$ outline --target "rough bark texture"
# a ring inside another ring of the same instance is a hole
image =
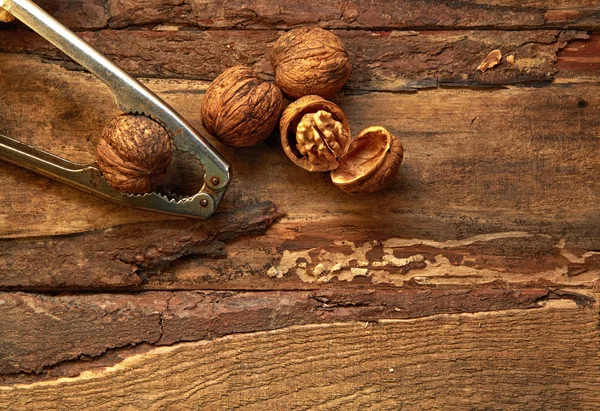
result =
[[[573,39],[588,39],[586,32],[570,30],[512,31],[383,31],[371,32],[361,31],[334,31],[344,43],[352,64],[352,73],[345,87],[349,90],[410,90],[434,87],[441,85],[483,87],[551,80],[556,73],[556,53]],[[170,30],[105,30],[79,33],[85,40],[107,55],[130,73],[140,76],[213,80],[226,69],[240,64],[250,67],[266,78],[272,78],[272,69],[267,53],[281,33],[269,30],[174,31]],[[18,29],[14,31],[0,31],[0,52],[20,53],[25,52],[37,54],[50,61],[75,69],[80,68],[37,35]],[[494,49],[500,49],[504,55],[512,54],[516,56],[515,64],[511,65],[504,60],[492,70],[483,73],[476,69],[483,59]]]
[[[308,0],[301,2],[285,0],[274,3],[266,0],[241,1],[205,0],[39,0],[39,4],[70,27],[77,29],[123,28],[129,26],[154,25],[180,25],[205,28],[267,29],[287,29],[307,25],[316,25],[320,27],[334,29],[346,28],[363,29],[381,28],[386,29],[443,28],[493,28],[510,29],[519,28],[574,27],[593,30],[600,27],[598,8],[600,4],[597,0],[571,0],[558,2],[551,0],[531,0],[527,1],[509,0],[482,0],[452,1],[424,0],[328,1]]]
[[[321,409],[395,409],[416,404],[429,409],[539,409],[540,404],[556,409],[597,409],[600,405],[597,393],[600,388],[597,311],[562,303],[535,310],[513,310],[502,312],[435,316],[406,321],[389,321],[373,324],[340,324],[294,327],[274,332],[242,334],[209,342],[186,343],[171,347],[161,347],[128,358],[113,367],[75,377],[0,388],[0,406],[13,409],[44,410],[57,408],[80,409],[112,409],[119,408],[156,410],[188,408]]]
[[[0,248],[3,259],[3,268],[0,272],[0,282],[5,289],[20,288],[65,290],[76,289],[117,288],[139,286],[147,282],[148,276],[161,271],[174,261],[191,257],[207,256],[213,259],[226,256],[223,251],[224,242],[242,235],[260,234],[280,216],[272,203],[263,203],[226,213],[219,214],[207,221],[192,222],[185,220],[162,222],[151,225],[145,223],[131,224],[83,233],[15,241],[3,240]]]
[[[600,386],[598,288],[600,284],[600,75],[600,4],[597,0],[549,1],[545,0],[383,1],[296,2],[179,0],[46,0],[39,3],[133,74],[147,76],[144,82],[199,128],[202,97],[209,82],[225,68],[239,64],[251,65],[265,80],[273,77],[266,53],[282,31],[307,24],[335,30],[348,49],[354,69],[347,87],[333,99],[346,112],[353,135],[367,127],[380,124],[402,140],[406,157],[392,186],[370,196],[340,193],[326,174],[308,173],[288,161],[276,134],[257,147],[237,150],[215,142],[215,146],[233,166],[233,182],[218,213],[207,221],[195,221],[119,207],[4,163],[0,164],[0,379],[0,409],[200,409],[204,408],[303,409],[597,409]],[[119,112],[108,89],[19,23],[0,26],[0,132],[78,162],[91,161],[103,125]],[[197,182],[198,163],[176,153],[169,176],[191,189]],[[493,49],[515,56],[514,67],[504,59],[483,74],[476,68]]]
[[[110,350],[143,344],[170,345],[178,342],[218,338],[229,334],[278,329],[296,325],[356,321],[363,322],[376,321],[380,318],[412,318],[441,313],[456,313],[518,308],[537,308],[542,301],[553,299],[571,299],[583,307],[593,306],[594,298],[576,293],[544,289],[511,290],[500,287],[485,287],[476,289],[418,290],[362,290],[342,289],[307,292],[148,292],[137,294],[107,294],[51,296],[21,293],[0,293],[0,316],[12,319],[4,323],[3,333],[0,337],[0,376],[5,381],[22,378],[24,373],[57,374],[57,368],[69,369],[63,365],[70,360],[103,356]],[[433,298],[436,302],[435,307],[429,303]],[[41,353],[41,345],[47,346]]]

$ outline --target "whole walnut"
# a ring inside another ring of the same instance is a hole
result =
[[[167,131],[158,123],[144,116],[134,115],[121,115],[112,120],[103,131],[97,147],[98,159],[98,165],[104,177],[109,185],[118,191],[131,194],[141,194],[151,192],[162,183],[172,158],[171,141]]]
[[[7,11],[1,8],[0,9],[0,22],[2,22],[7,23],[12,21],[15,20],[15,17]]]
[[[310,28],[304,27],[289,31],[277,40],[271,52],[270,58],[275,74],[275,82],[287,97],[294,99],[307,95],[317,95],[327,98],[332,96],[340,90],[350,76],[351,67],[348,55],[341,40],[334,33],[318,28]]]
[[[242,66],[236,66],[226,70],[214,80],[207,90],[202,101],[201,114],[204,126],[209,133],[226,145],[237,147],[245,147],[255,145],[263,141],[272,133],[283,110],[283,97],[281,91],[274,85],[259,78],[252,69]]]

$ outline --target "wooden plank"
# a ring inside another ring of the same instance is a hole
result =
[[[393,187],[376,195],[354,196],[341,193],[328,183],[326,174],[308,173],[293,166],[281,152],[276,136],[259,147],[241,150],[214,144],[234,166],[236,176],[223,208],[230,209],[256,201],[273,200],[293,220],[344,218],[348,213],[357,218],[366,210],[380,209],[381,214],[362,219],[361,223],[374,219],[364,228],[375,227],[394,214],[420,214],[432,218],[427,212],[447,213],[477,211],[485,218],[505,215],[521,218],[536,217],[548,220],[583,221],[598,211],[598,150],[596,131],[600,125],[597,113],[600,102],[596,84],[563,84],[544,88],[510,88],[492,91],[471,91],[443,89],[410,94],[371,93],[342,97],[336,100],[346,112],[353,132],[374,124],[386,126],[401,138],[407,151],[400,178]],[[119,112],[108,89],[88,75],[66,71],[26,57],[2,55],[3,66],[0,86],[5,97],[0,103],[3,133],[76,161],[93,161],[98,136],[106,121]],[[0,178],[5,178],[2,204],[13,204],[22,210],[39,208],[40,191],[31,182],[46,186],[44,205],[59,201],[56,219],[67,227],[53,228],[49,218],[21,218],[14,212],[4,215],[1,237],[64,234],[82,231],[67,225],[71,219],[76,226],[83,217],[73,217],[73,209],[59,210],[67,207],[75,192],[9,165],[2,165],[6,170]],[[200,100],[207,83],[190,81],[151,80],[147,83],[195,125],[200,126]],[[136,222],[150,214],[117,209],[112,207],[84,223],[85,230],[114,226],[114,217],[127,215],[128,221]],[[98,214],[93,208],[107,203],[82,194],[80,215]],[[310,208],[297,200],[308,196],[312,197]],[[70,192],[69,198],[56,191],[59,187]],[[506,178],[503,172],[518,174],[518,178]]]
[[[557,57],[557,65],[558,73],[557,78],[561,80],[577,77],[581,80],[598,81],[600,70],[600,33],[592,33],[589,39],[580,41],[576,40],[570,43],[558,52]]]
[[[549,290],[544,288],[512,289],[493,287],[476,288],[377,290],[340,288],[313,292],[147,292],[135,294],[98,294],[53,296],[24,293],[0,293],[0,318],[9,319],[0,322],[0,375],[3,381],[21,382],[25,379],[38,378],[30,373],[47,376],[72,375],[76,364],[77,369],[106,366],[106,361],[127,352],[130,347],[142,344],[171,345],[179,342],[212,339],[231,334],[279,329],[294,325],[357,321],[363,322],[376,321],[381,318],[413,318],[442,313],[474,312],[520,308],[539,308],[542,303],[551,299],[570,299],[585,307],[593,304],[593,297],[564,290]],[[81,357],[90,359],[81,365]]]
[[[600,4],[597,0],[573,0],[557,2],[549,0],[485,0],[452,2],[405,0],[345,1],[327,2],[308,0],[298,2],[290,0],[279,1],[276,5],[264,0],[227,1],[219,0],[94,0],[90,1],[54,0],[39,0],[40,5],[73,28],[88,28],[99,29],[108,27],[121,28],[128,26],[153,25],[160,24],[194,26],[206,28],[267,29],[286,29],[307,25],[317,25],[321,27],[335,29],[355,28],[370,29],[455,28],[491,28],[510,29],[572,27],[586,29],[596,29],[600,27],[597,15]]]
[[[39,238],[21,241],[7,240],[0,245],[1,267],[0,274],[2,289],[24,288],[48,290],[57,288],[64,289],[127,288],[142,285],[152,273],[160,272],[163,268],[180,259],[202,256],[218,259],[225,257],[222,248],[224,242],[240,236],[260,234],[280,216],[272,203],[263,203],[218,215],[206,221],[196,220],[192,222],[185,220],[160,222],[152,225],[146,223],[132,224],[63,237]],[[140,242],[145,244],[140,249]]]
[[[561,238],[521,231],[498,232],[444,241],[388,235],[385,240],[372,240],[385,234],[358,230],[348,225],[338,226],[332,223],[318,235],[320,222],[307,233],[292,234],[299,223],[284,222],[275,226],[264,236],[249,236],[263,231],[278,215],[270,205],[242,208],[236,213],[222,213],[208,221],[191,224],[186,221],[132,224],[114,228],[66,236],[0,241],[0,285],[1,289],[60,290],[133,288],[156,289],[285,290],[330,288],[345,284],[357,287],[381,287],[414,285],[437,286],[470,284],[578,286],[597,286],[600,273],[600,252],[595,248],[583,250]],[[242,239],[224,244],[233,238],[245,235]],[[585,238],[580,241],[598,241],[597,238]],[[586,229],[593,235],[595,225]],[[565,235],[578,236],[580,230]]]
[[[407,153],[399,177],[388,189],[374,195],[354,196],[337,191],[326,174],[310,174],[294,166],[283,154],[276,134],[258,147],[242,150],[215,145],[234,166],[234,181],[217,216],[202,222],[121,208],[6,164],[0,164],[0,375],[0,409],[210,409],[214,408],[307,409],[597,409],[600,377],[598,289],[600,285],[600,147],[598,141],[600,97],[598,0],[472,0],[449,2],[422,0],[304,2],[252,0],[40,0],[41,5],[133,74],[156,78],[143,80],[199,127],[200,100],[209,81],[231,64],[249,64],[268,80],[273,76],[265,53],[282,31],[307,24],[335,30],[350,50],[355,69],[347,88],[335,100],[348,114],[353,133],[369,125],[384,125],[401,138]],[[106,88],[17,22],[0,26],[0,131],[79,162],[93,160],[99,131],[118,110]],[[197,190],[199,166],[186,155],[178,156],[169,176],[186,192]],[[483,74],[475,68],[494,47],[517,57],[514,67],[505,61]]]
[[[175,262],[158,273],[148,275],[148,281],[143,287],[147,289],[316,289],[329,289],[341,286],[378,288],[415,286],[438,287],[472,284],[508,286],[533,286],[541,284],[549,286],[599,286],[600,254],[596,248],[582,250],[564,240],[545,235],[532,235],[526,232],[499,232],[460,239],[439,242],[421,238],[388,237],[384,240],[372,240],[384,234],[360,230],[360,223],[352,225],[343,221],[344,225],[319,234],[317,228],[303,230],[309,233],[290,236],[298,225],[284,222],[279,223],[259,238],[245,239],[226,245],[223,252],[229,257],[226,262],[208,258],[189,259]],[[439,235],[447,228],[438,220],[424,218],[421,230],[429,226]],[[571,226],[567,235],[578,236],[578,231]],[[588,227],[591,236],[597,225],[593,221]],[[462,226],[460,230],[478,230],[482,226],[469,228]],[[29,279],[24,279],[23,286],[27,287]]]
[[[352,62],[352,73],[346,86],[346,90],[411,90],[441,86],[461,86],[478,87],[546,81],[551,80],[556,73],[556,53],[573,39],[588,39],[586,32],[549,30],[537,31],[397,31],[373,32],[361,31],[336,31],[346,46]],[[170,30],[108,30],[79,33],[83,38],[129,72],[137,76],[212,80],[227,68],[240,64],[251,66],[266,78],[272,78],[272,69],[268,59],[268,50],[281,33],[273,30],[244,30],[176,31]],[[37,54],[49,60],[70,68],[80,68],[35,33],[19,30],[0,32],[0,52]],[[500,49],[504,55],[514,54],[516,58],[514,66],[503,60],[499,65],[483,73],[476,68],[493,49]]]
[[[370,409],[424,408],[433,409],[597,409],[600,405],[598,394],[600,388],[598,338],[598,307],[582,308],[561,300],[536,310],[511,310],[487,313],[439,315],[409,320],[388,320],[368,324],[360,323],[300,326],[274,331],[236,335],[209,341],[178,344],[172,347],[162,347],[132,356],[113,366],[74,377],[0,387],[0,406],[11,410],[82,409],[146,409],[150,410],[218,408],[303,409],[363,408]]]
[[[0,181],[5,189],[0,194],[3,208],[0,249],[0,287],[38,290],[143,286],[153,289],[312,289],[347,281],[361,285],[451,284],[503,282],[520,284],[597,285],[600,265],[600,208],[598,128],[599,85],[571,83],[541,88],[510,88],[492,91],[434,90],[412,94],[371,93],[341,97],[336,100],[348,114],[353,131],[375,124],[386,126],[403,140],[407,155],[399,177],[391,187],[375,195],[353,196],[338,191],[323,174],[310,174],[294,166],[282,152],[275,137],[259,147],[243,150],[216,146],[234,166],[234,180],[216,222],[194,224],[174,236],[152,235],[169,229],[171,217],[120,208],[9,165],[1,165]],[[3,75],[0,84],[6,98],[0,101],[3,132],[77,161],[92,161],[96,140],[105,121],[118,112],[107,89],[88,75],[71,72],[24,57],[3,55]],[[242,217],[247,208],[258,214],[261,229],[277,215],[255,205],[271,200],[285,216],[266,235],[217,244],[217,251],[201,257],[188,240],[233,219],[241,223],[237,235],[249,234],[255,227]],[[199,105],[206,82],[155,80],[148,83],[195,125],[199,125]],[[134,257],[153,255],[158,247],[169,251],[141,264]],[[125,253],[110,244],[122,240],[129,245]],[[139,229],[145,235],[118,237]],[[58,264],[76,259],[78,264]],[[127,223],[132,225],[104,231]]]

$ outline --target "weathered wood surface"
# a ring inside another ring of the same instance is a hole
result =
[[[393,410],[401,408],[453,409],[598,409],[600,384],[598,346],[598,308],[582,308],[560,301],[540,309],[454,315],[440,315],[411,320],[393,320],[372,324],[338,324],[294,327],[263,333],[242,334],[206,342],[185,343],[170,347],[161,347],[133,355],[106,369],[87,372],[73,378],[62,378],[0,388],[0,407],[11,409],[43,410],[52,409],[146,409],[150,410],[181,409],[360,409]]]
[[[306,173],[287,160],[275,139],[254,149],[237,150],[216,146],[234,165],[235,177],[222,208],[240,219],[252,208],[260,214],[260,203],[271,200],[285,216],[264,236],[244,238],[223,247],[219,242],[203,259],[191,244],[190,235],[196,228],[182,229],[169,236],[151,234],[162,226],[143,224],[148,221],[173,218],[124,209],[3,163],[3,185],[19,189],[1,192],[2,203],[10,205],[3,213],[0,287],[38,290],[144,286],[151,288],[288,289],[313,288],[326,283],[356,279],[386,285],[410,282],[453,284],[466,276],[478,284],[499,281],[527,284],[541,281],[556,285],[595,285],[600,267],[600,210],[599,149],[597,131],[599,127],[600,87],[591,83],[571,84],[541,88],[512,88],[494,91],[437,90],[414,94],[366,94],[341,97],[337,100],[349,115],[352,130],[380,123],[402,138],[407,153],[400,177],[392,187],[376,195],[356,196],[340,193],[324,175]],[[66,71],[21,57],[4,56],[2,87],[20,104],[0,103],[6,117],[4,131],[50,151],[80,161],[93,161],[93,150],[104,121],[117,112],[107,89],[89,76]],[[199,97],[206,86],[203,82],[154,80],[148,83],[195,124],[199,125]],[[125,233],[128,258],[111,244],[121,233],[140,232],[134,239]],[[58,263],[30,256],[41,254],[48,255]],[[141,224],[115,230],[111,227],[126,223]],[[216,230],[227,230],[211,220]],[[213,258],[221,252],[228,258]]]
[[[571,27],[592,30],[600,28],[598,14],[599,0],[563,0],[559,2],[551,0],[468,0],[464,1],[412,0],[328,1],[308,0],[302,1],[286,0],[275,2],[264,0],[238,0],[234,1],[208,0],[39,0],[38,3],[70,27],[77,29],[95,29],[164,24],[206,28],[265,29],[288,29],[305,25],[317,25],[324,28],[335,29],[345,28],[362,29],[466,28],[499,28],[503,29]]]
[[[383,31],[334,31],[342,40],[348,49],[352,64],[352,74],[346,86],[347,90],[410,90],[444,86],[495,86],[552,80],[556,72],[557,52],[574,39],[586,39],[590,36],[586,32],[571,30],[504,31]],[[268,59],[268,50],[281,33],[273,30],[176,31],[178,30],[108,30],[79,33],[83,38],[131,73],[138,76],[211,80],[227,68],[239,64],[248,65],[267,78],[272,78],[272,69]],[[70,60],[34,33],[17,30],[13,31],[0,31],[0,52],[36,54],[70,68],[77,68]],[[515,55],[515,64],[511,65],[503,59],[495,69],[483,73],[476,69],[491,50],[500,49],[504,55]]]
[[[593,0],[554,2],[542,0],[386,1],[297,2],[170,0],[60,0],[40,2],[79,34],[135,74],[198,127],[201,97],[209,82],[227,66],[249,64],[269,80],[272,73],[265,53],[282,30],[308,24],[334,29],[347,45],[355,67],[349,84],[335,99],[348,115],[353,133],[373,124],[385,126],[402,139],[406,154],[398,179],[380,194],[357,196],[337,191],[326,174],[308,173],[294,166],[281,151],[277,134],[256,148],[238,150],[214,144],[233,165],[235,177],[218,214],[207,221],[192,221],[119,207],[4,163],[0,164],[0,399],[2,409],[188,409],[193,408],[438,409],[595,409],[600,391],[597,290],[600,285],[600,35],[600,2]],[[92,161],[99,131],[118,110],[106,88],[17,22],[0,28],[0,132],[79,162]],[[197,166],[183,155],[173,172],[187,191],[197,185]],[[475,68],[495,47],[516,57],[515,67],[505,61],[483,74]]]
[[[551,291],[545,288],[513,290],[490,286],[473,289],[394,289],[379,291],[365,289],[358,292],[341,288],[308,292],[188,292],[147,292],[136,294],[104,294],[53,296],[25,293],[0,293],[0,315],[12,321],[6,323],[0,336],[0,344],[10,354],[0,359],[0,376],[18,381],[31,372],[56,375],[59,371],[69,372],[69,361],[87,356],[91,358],[104,357],[109,350],[126,351],[130,347],[142,344],[169,345],[182,341],[192,341],[217,338],[228,334],[279,329],[297,325],[342,322],[376,322],[381,318],[407,319],[442,313],[456,313],[528,308],[538,308],[547,301],[570,300],[582,307],[593,307],[594,298],[574,291]]]
[[[598,81],[600,70],[600,33],[592,33],[589,39],[583,40],[574,40],[564,47],[558,54],[556,67],[558,71],[557,77],[560,81],[565,78],[576,78],[580,81]]]

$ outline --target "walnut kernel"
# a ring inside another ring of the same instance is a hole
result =
[[[341,122],[334,120],[332,114],[324,110],[320,110],[315,113],[309,113],[304,115],[298,126],[296,135],[297,141],[296,147],[301,154],[307,157],[312,164],[316,164],[320,163],[325,164],[329,163],[334,164],[337,160],[335,153],[340,153],[341,147],[338,141],[343,139],[344,130]]]
[[[329,171],[337,168],[339,160],[347,151],[350,141],[350,129],[345,115],[337,105],[318,96],[312,95],[303,97],[288,106],[281,117],[280,128],[282,145],[289,158],[297,165],[309,171]]]

